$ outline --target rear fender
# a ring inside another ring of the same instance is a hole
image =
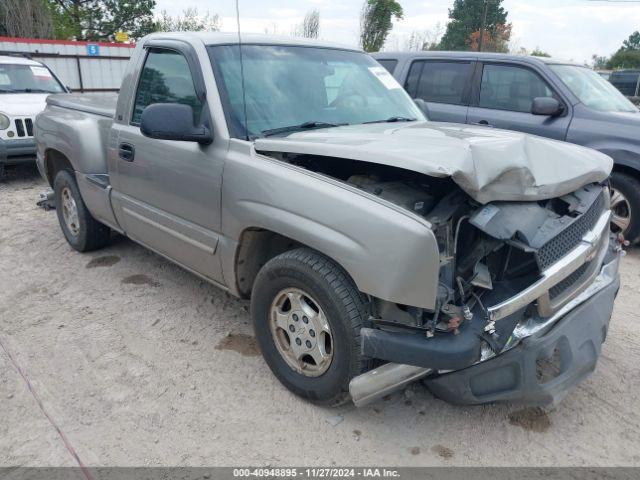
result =
[[[113,119],[84,112],[49,105],[36,119],[36,140],[39,158],[42,163],[41,172],[51,186],[53,186],[55,171],[60,166],[54,166],[54,162],[70,165],[75,174],[82,197],[88,209],[95,218],[115,229],[120,230],[115,219],[110,203],[110,189],[107,159],[107,145]]]

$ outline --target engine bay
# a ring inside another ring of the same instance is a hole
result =
[[[375,351],[376,345],[386,349],[392,340],[387,334],[398,335],[434,339],[432,365],[458,363],[460,368],[479,360],[482,355],[497,353],[505,346],[515,326],[525,317],[542,316],[545,312],[534,302],[498,321],[491,321],[487,308],[513,296],[538,280],[546,269],[565,255],[594,224],[607,205],[608,199],[603,184],[589,184],[568,195],[536,202],[493,202],[483,205],[472,199],[448,178],[437,178],[394,167],[352,160],[285,153],[271,153],[275,158],[347,183],[369,194],[398,206],[430,222],[438,243],[440,268],[436,308],[430,310],[374,299],[375,307],[371,320],[376,329],[366,343],[373,357],[384,358],[383,352]],[[560,296],[587,273],[588,268],[584,268],[551,293]]]

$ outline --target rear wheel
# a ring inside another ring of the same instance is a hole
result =
[[[251,312],[257,339],[264,357],[275,376],[292,392],[311,401],[327,405],[339,405],[348,399],[348,386],[351,379],[371,368],[371,361],[360,354],[360,330],[368,316],[368,303],[366,298],[358,291],[353,282],[339,266],[326,257],[310,249],[301,248],[281,254],[270,261],[261,270],[256,279],[252,293]]]
[[[83,202],[73,173],[67,170],[62,170],[56,174],[54,182],[54,195],[58,219],[65,238],[74,249],[80,252],[84,252],[98,249],[108,245],[110,238],[110,229],[93,218]]]
[[[612,215],[611,228],[614,233],[622,233],[629,242],[636,243],[640,238],[640,182],[635,178],[622,172],[614,172],[611,177],[611,205]]]

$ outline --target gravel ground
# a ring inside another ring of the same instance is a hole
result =
[[[155,465],[375,465],[608,466],[613,465],[640,466],[640,249],[632,250],[622,264],[623,288],[618,299],[609,336],[596,372],[552,411],[539,411],[506,404],[461,408],[437,400],[419,385],[363,409],[347,406],[336,409],[319,408],[294,397],[276,381],[259,355],[251,330],[247,303],[235,299],[128,240],[119,238],[106,250],[81,255],[71,250],[63,239],[55,214],[35,207],[36,195],[46,187],[33,168],[10,169],[10,177],[0,184],[0,465],[73,466],[78,461],[94,466]]]

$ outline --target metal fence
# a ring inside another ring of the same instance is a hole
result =
[[[135,45],[103,42],[87,42],[0,37],[0,55],[23,55],[46,64],[71,90],[82,92],[118,92],[127,65]]]

